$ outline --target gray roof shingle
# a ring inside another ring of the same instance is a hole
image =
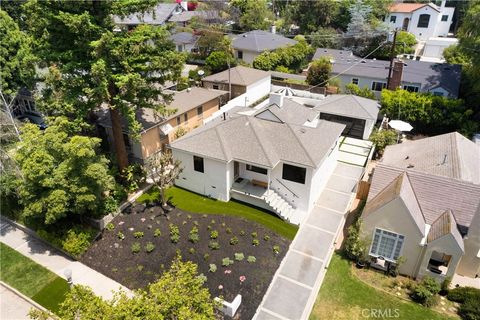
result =
[[[234,49],[238,50],[242,50],[258,52],[271,51],[280,48],[292,45],[296,45],[297,41],[287,38],[281,35],[261,30],[254,30],[242,34],[236,35],[232,35],[232,45]]]
[[[195,44],[198,40],[199,38],[200,37],[189,32],[178,32],[180,33],[175,33],[170,36],[170,38],[176,45],[181,44]]]
[[[186,11],[179,4],[175,3],[158,3],[154,8],[142,13],[142,12],[131,14],[125,17],[117,16],[113,16],[114,23],[118,25],[136,25],[143,24],[162,25],[171,17],[174,12],[179,11]]]
[[[270,77],[270,73],[265,71],[242,66],[237,66],[230,69],[230,76],[230,80],[233,85],[247,86],[266,78]],[[228,83],[229,79],[229,71],[227,70],[208,76],[202,79],[203,81],[219,83]]]
[[[333,95],[327,96],[324,100],[320,100],[315,105],[314,109],[322,113],[327,113],[362,119],[370,119],[375,121],[377,120],[380,107],[378,101],[352,95],[344,95],[340,94],[338,95]]]
[[[400,144],[388,146],[381,161],[383,164],[411,171],[412,170],[425,172],[430,174],[453,178],[477,184],[480,184],[480,147],[457,132],[453,132],[447,134],[439,135],[418,140],[410,141]]]

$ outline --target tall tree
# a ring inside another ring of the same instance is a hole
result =
[[[128,120],[128,131],[134,135],[139,132],[140,126],[135,116],[137,108],[153,108],[162,113],[166,113],[165,106],[172,97],[163,93],[160,88],[165,81],[179,79],[185,56],[176,52],[173,44],[169,39],[169,34],[165,28],[156,26],[142,25],[131,31],[117,31],[114,26],[112,16],[144,11],[156,4],[158,0],[137,1],[133,0],[117,1],[112,0],[67,2],[55,0],[37,1],[33,0],[25,5],[27,13],[29,30],[37,37],[36,50],[42,61],[50,66],[42,101],[43,110],[51,114],[61,114],[83,120],[93,110],[103,105],[109,109],[114,140],[114,145],[120,171],[129,164],[123,135],[122,118]]]
[[[306,82],[312,85],[326,86],[332,69],[332,65],[329,57],[322,57],[314,61],[313,61],[308,71]]]
[[[308,33],[316,31],[320,27],[329,27],[339,11],[340,3],[334,0],[323,0],[321,1],[290,1],[285,10],[285,18],[289,24],[295,24],[299,26],[301,33]]]
[[[238,23],[241,29],[245,31],[260,29],[261,30],[265,30],[269,28],[273,21],[273,13],[268,7],[266,0],[231,0],[230,3],[231,10],[231,14],[238,19]]]
[[[22,139],[16,150],[15,158],[19,165],[23,178],[20,182],[19,191],[20,200],[24,207],[24,215],[38,217],[46,224],[51,224],[59,219],[71,214],[86,215],[98,212],[104,205],[104,196],[108,191],[113,189],[113,180],[108,171],[108,160],[96,152],[100,144],[100,139],[77,135],[78,128],[62,117],[57,117],[46,130],[42,131],[35,124],[26,124],[22,130]]]

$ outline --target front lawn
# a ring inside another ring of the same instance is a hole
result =
[[[196,213],[219,214],[245,218],[249,220],[254,221],[263,225],[277,233],[291,240],[293,239],[299,227],[283,221],[272,213],[240,202],[234,201],[224,202],[208,198],[198,194],[176,187],[172,187],[166,191],[166,196],[173,205],[180,209],[187,211]],[[159,189],[153,186],[149,191],[138,198],[137,201],[141,203],[145,203],[158,202],[159,196]]]
[[[376,318],[383,319],[390,318],[410,320],[413,319],[426,319],[430,320],[451,319],[457,319],[451,317],[445,316],[438,313],[413,302],[408,302],[397,298],[367,285],[359,280],[352,274],[350,262],[339,255],[335,254],[332,259],[320,291],[310,317],[311,320],[324,319],[361,319]]]
[[[159,206],[152,205],[146,206],[137,204],[113,220],[82,257],[82,262],[131,289],[145,288],[149,283],[154,282],[168,269],[177,254],[181,254],[182,258],[197,263],[199,272],[206,278],[205,284],[213,297],[221,296],[230,303],[238,293],[242,295],[242,303],[237,313],[239,319],[251,319],[262,299],[283,257],[288,249],[290,241],[261,225],[248,220],[231,215],[190,213],[177,208],[165,215]],[[229,213],[227,206],[223,212]]]
[[[69,289],[67,282],[42,266],[29,259],[3,243],[0,243],[1,268],[0,279],[11,286],[15,288],[26,296],[53,312],[58,311],[59,304],[64,300],[66,294]]]

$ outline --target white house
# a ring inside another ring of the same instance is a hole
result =
[[[177,186],[223,201],[228,201],[232,198],[272,211],[292,223],[299,224],[313,207],[336,165],[339,139],[346,125],[319,119],[319,113],[313,109],[294,102],[278,94],[271,94],[270,104],[260,109],[240,108],[233,110],[221,121],[215,121],[197,129],[170,144],[174,158],[180,160],[184,169],[176,181]]]
[[[175,44],[176,50],[176,51],[181,52],[186,52],[188,53],[196,51],[197,47],[197,43],[199,39],[199,36],[192,34],[194,33],[188,32],[178,32],[180,33],[175,33],[170,36],[170,38],[173,42]]]
[[[446,0],[442,0],[440,7],[432,3],[396,3],[391,6],[388,14],[385,19],[385,22],[389,24],[393,29],[397,29],[407,31],[415,35],[418,40],[426,40],[431,37],[447,37],[450,29],[455,8],[449,7],[445,7]]]

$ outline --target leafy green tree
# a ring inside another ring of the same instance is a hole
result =
[[[285,18],[288,24],[294,24],[300,26],[300,33],[309,33],[317,31],[319,27],[329,27],[339,12],[340,6],[340,2],[333,0],[325,0],[321,1],[291,1],[285,10]]]
[[[332,65],[329,57],[322,57],[314,61],[313,61],[308,71],[306,80],[308,84],[313,85],[318,85],[322,86],[327,84],[332,69]]]
[[[381,155],[386,147],[386,146],[396,144],[397,142],[398,137],[398,133],[393,130],[375,130],[370,136],[369,140],[373,142],[375,144],[377,152]]]
[[[266,0],[232,0],[228,3],[232,9],[236,11],[239,18],[238,23],[241,29],[245,31],[254,30],[267,30],[273,22],[273,14],[268,7]]]
[[[166,81],[179,79],[184,61],[184,56],[176,51],[167,31],[164,27],[141,25],[130,31],[117,31],[114,27],[112,15],[127,15],[131,13],[144,11],[156,4],[159,0],[133,1],[86,1],[62,2],[53,0],[33,1],[25,3],[29,29],[36,40],[35,51],[42,61],[51,68],[45,82],[46,86],[42,93],[41,105],[48,114],[65,115],[82,121],[98,106],[103,105],[108,108],[112,122],[112,130],[119,169],[122,170],[129,164],[123,135],[122,118],[127,119],[129,132],[135,136],[140,131],[140,125],[135,117],[136,109],[145,107],[155,109],[161,113],[166,113],[165,106],[172,97],[162,92],[161,85]]]
[[[68,293],[58,312],[59,318],[65,320],[86,319],[84,320],[131,319],[160,320],[165,319],[190,320],[206,320],[215,319],[214,303],[207,288],[204,287],[204,278],[198,275],[197,265],[192,262],[182,262],[179,256],[173,263],[170,269],[164,273],[158,281],[149,285],[146,290],[136,290],[131,298],[124,291],[116,292],[112,300],[107,301],[95,295],[90,288],[76,284]],[[44,312],[31,312],[31,319],[47,319]]]
[[[286,68],[294,70],[298,70],[302,68],[302,64],[306,64],[306,59],[308,55],[312,52],[312,48],[306,43],[306,41],[299,38],[295,39],[299,41],[297,44],[283,48],[278,49],[270,52],[266,51],[256,57],[253,63],[254,68],[265,70],[273,70],[280,66],[286,67]]]
[[[458,64],[466,66],[468,66],[470,62],[468,56],[463,52],[459,46],[460,45],[452,45],[443,50],[443,56],[445,59],[447,63],[454,64]]]
[[[98,212],[103,206],[103,201],[107,192],[113,188],[114,182],[108,170],[108,160],[96,152],[100,144],[100,139],[77,135],[77,129],[63,117],[58,117],[46,130],[42,131],[35,124],[26,124],[23,128],[21,138],[15,156],[21,171],[23,178],[20,183],[19,190],[20,200],[24,207],[23,215],[28,216],[38,217],[46,224],[51,224],[59,219],[68,215],[85,215]]]
[[[32,40],[28,35],[20,30],[16,22],[4,11],[0,9],[0,89],[4,95],[14,96],[19,88],[24,87],[31,88],[35,78],[35,56],[31,53]]]
[[[330,48],[335,49],[339,48],[341,43],[339,39],[340,36],[335,29],[326,27],[327,28],[319,28],[317,31],[310,34],[311,43],[312,47],[317,48]]]
[[[368,87],[360,88],[358,85],[351,83],[347,85],[346,86],[346,90],[345,90],[347,94],[351,94],[362,97],[370,99],[375,99],[375,95],[372,90],[371,91]]]
[[[231,47],[231,39],[224,35],[223,31],[214,27],[213,26],[212,30],[202,29],[202,33],[197,43],[199,50],[201,56],[206,57],[214,51],[227,51],[228,48]]]
[[[206,66],[214,73],[222,71],[228,68],[228,66],[229,62],[233,67],[235,61],[232,55],[226,52],[222,51],[214,51],[209,55],[205,61]]]

